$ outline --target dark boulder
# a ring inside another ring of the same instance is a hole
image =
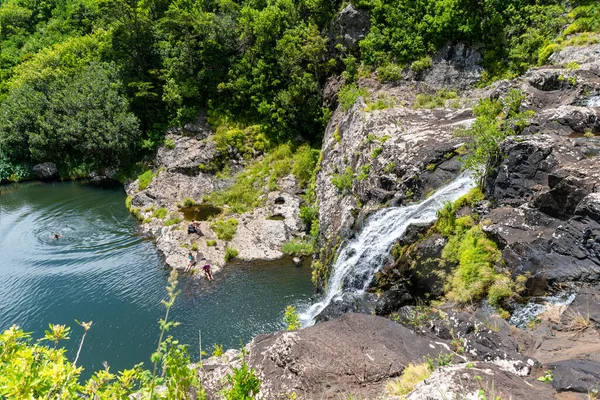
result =
[[[585,287],[580,290],[573,301],[570,305],[567,312],[567,316],[572,315],[581,315],[589,319],[592,324],[598,329],[600,329],[600,285],[597,286]]]
[[[485,216],[493,223],[485,228],[500,246],[506,265],[513,275],[529,274],[528,295],[540,295],[553,284],[563,282],[593,282],[600,279],[600,192],[600,159],[585,157],[572,140],[547,134],[507,139],[502,147],[506,156],[496,175],[487,182],[487,191],[495,202],[495,207]]]
[[[366,10],[356,9],[352,4],[348,4],[342,11],[340,11],[332,22],[330,27],[328,44],[330,53],[340,53],[336,46],[341,44],[345,48],[345,52],[358,53],[358,45],[359,41],[365,38],[370,29],[370,19],[369,14]]]
[[[346,313],[353,312],[351,313],[372,314],[375,307],[375,296],[368,294],[356,294],[349,292],[345,292],[338,298],[334,298],[315,318],[316,322],[323,322],[332,320]]]
[[[399,376],[409,362],[421,363],[427,355],[435,359],[440,353],[448,353],[444,343],[430,334],[418,334],[388,319],[369,315],[354,314],[350,313],[335,320],[316,325],[296,332],[281,332],[256,337],[249,346],[250,354],[249,364],[255,368],[262,382],[261,393],[267,399],[285,398],[294,391],[300,399],[339,399],[351,393],[362,398],[374,399],[380,395],[388,378]]]
[[[484,70],[481,64],[483,59],[480,53],[473,48],[462,43],[453,44],[449,43],[442,47],[433,61],[433,67],[423,72],[423,81],[433,88],[445,88],[450,87],[455,88],[466,89],[471,87],[481,79],[481,75]]]
[[[377,300],[375,307],[375,311],[377,315],[389,315],[404,306],[414,304],[415,300],[409,291],[406,285],[401,283],[396,283],[384,292]]]
[[[594,389],[598,390],[598,384],[600,381],[600,363],[595,361],[573,359],[556,362],[549,364],[552,370],[553,379],[551,383],[554,388],[559,392],[568,391],[583,393],[590,393]]]
[[[54,163],[50,162],[45,162],[36,165],[32,168],[34,173],[39,179],[44,180],[50,180],[58,178],[58,168]]]

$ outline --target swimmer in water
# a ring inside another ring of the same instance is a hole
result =
[[[51,237],[52,239],[56,239],[57,240],[61,238],[62,236],[61,234],[57,233],[53,233]]]

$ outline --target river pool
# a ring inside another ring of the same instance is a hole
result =
[[[139,362],[147,362],[157,343],[159,333],[157,321],[165,314],[161,301],[164,297],[169,273],[152,241],[137,235],[137,222],[124,207],[125,195],[120,187],[103,188],[79,182],[33,183],[0,186],[0,330],[16,324],[40,338],[50,322],[72,326],[71,340],[65,344],[72,358],[83,331],[73,320],[94,321],[86,340],[79,363],[85,367],[84,377],[101,368],[104,360],[110,365],[112,371],[128,368]],[[189,345],[193,361],[199,359],[198,337],[201,330],[203,349],[210,352],[214,343],[222,344],[226,348],[238,348],[257,334],[283,329],[283,312],[287,304],[306,304],[313,293],[308,266],[296,267],[290,260],[278,262],[230,265],[211,282],[180,277],[181,293],[171,313],[172,318],[182,324],[171,332],[180,341]],[[58,241],[50,237],[55,231],[63,236]]]

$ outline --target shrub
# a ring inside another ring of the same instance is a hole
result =
[[[341,137],[339,129],[339,125],[338,127],[337,125],[333,135],[334,138],[337,143],[341,143]]]
[[[382,147],[378,147],[374,149],[371,155],[371,158],[374,159],[379,156],[382,152],[383,151]]]
[[[175,144],[173,140],[171,139],[165,139],[164,143],[164,147],[171,150],[175,148]]]
[[[177,217],[172,217],[174,218],[168,218],[168,219],[164,221],[163,226],[166,226],[164,227],[175,225],[180,223],[181,222],[181,218]]]
[[[284,319],[283,319],[286,324],[287,328],[288,331],[301,329],[301,325],[299,317],[294,306],[288,305],[285,310],[284,315]]]
[[[455,130],[455,136],[472,138],[465,146],[471,151],[463,160],[465,168],[473,171],[479,179],[479,186],[483,187],[486,178],[494,171],[501,161],[502,156],[500,146],[506,137],[520,133],[528,124],[528,119],[533,115],[532,111],[520,112],[520,104],[525,97],[519,90],[511,89],[503,100],[491,99],[483,99],[474,109],[476,120],[469,128]]]
[[[363,181],[367,179],[368,179],[370,171],[370,165],[364,165],[359,168],[359,173],[356,178],[358,182],[359,181]]]
[[[198,243],[194,242],[193,244],[192,242],[191,249],[193,251],[197,251],[199,247]]]
[[[215,344],[217,343],[213,344],[213,352],[212,350],[211,356],[215,357],[219,357],[223,355],[224,351],[223,350],[223,345],[221,344]]]
[[[126,207],[128,210],[132,210],[131,209],[132,196],[127,196],[125,202]]]
[[[224,260],[227,261],[229,261],[237,257],[239,253],[237,250],[229,246],[225,246]]]
[[[303,145],[296,150],[293,157],[293,161],[292,172],[300,187],[306,187],[310,180],[314,174],[314,171],[317,166],[317,162],[320,156],[320,150],[314,149],[307,145]]]
[[[413,72],[418,73],[424,71],[424,70],[432,67],[432,61],[431,57],[427,56],[425,56],[413,62],[410,67]]]
[[[333,174],[331,181],[332,183],[340,192],[345,193],[351,190],[353,185],[353,181],[354,175],[351,169],[347,166],[345,173],[341,174]]]
[[[159,219],[162,219],[166,216],[168,212],[166,208],[158,208],[152,213],[152,217]]]
[[[313,221],[314,220],[318,218],[318,210],[316,207],[312,206],[301,206],[299,212],[299,217],[308,228],[310,231],[310,227]]]
[[[386,109],[392,107],[394,103],[391,99],[382,97],[380,97],[374,102],[368,102],[366,107],[365,110],[367,112],[378,110]]]
[[[394,82],[402,79],[402,73],[403,67],[399,65],[393,63],[389,63],[384,65],[377,68],[377,77],[379,81],[383,83],[386,82]]]
[[[210,224],[210,228],[217,234],[217,239],[229,241],[233,239],[237,230],[238,222],[234,217],[229,219],[225,220],[220,219]]]
[[[426,168],[427,171],[434,171],[436,169],[437,165],[435,163],[431,163],[427,165]]]
[[[197,203],[192,199],[190,197],[186,197],[183,203],[184,207],[191,207],[196,205]]]
[[[138,188],[141,190],[145,190],[149,185],[152,181],[154,176],[152,170],[148,170],[138,176]]]
[[[417,94],[416,101],[414,107],[417,108],[422,108],[431,109],[445,106],[446,100],[453,99],[457,98],[457,93],[453,91],[443,89],[438,91],[433,94]]]
[[[226,400],[250,400],[255,398],[259,394],[261,383],[257,376],[254,369],[249,367],[244,359],[245,353],[243,349],[241,356],[242,362],[240,368],[234,367],[232,369],[232,373],[228,374],[225,379],[230,387],[224,389],[218,393],[223,395]]]
[[[209,247],[213,247],[217,245],[217,241],[215,240],[206,240],[206,245]]]
[[[401,375],[398,379],[391,381],[386,384],[386,391],[393,396],[403,396],[413,391],[417,384],[428,378],[431,375],[432,371],[427,363],[417,364],[409,363],[403,370]]]
[[[369,93],[367,89],[363,88],[359,88],[354,84],[347,84],[341,88],[338,94],[338,98],[339,102],[343,107],[345,111],[349,110],[355,103],[359,97],[368,97]]]
[[[396,163],[397,162],[390,162],[390,163],[386,165],[383,169],[384,172],[387,173],[392,173],[395,171]]]
[[[282,249],[282,253],[289,255],[309,255],[315,253],[315,248],[314,243],[310,240],[303,240],[296,238],[283,244]]]

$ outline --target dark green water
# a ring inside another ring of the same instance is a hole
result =
[[[72,327],[71,339],[66,346],[73,357],[83,331],[73,320],[93,321],[93,326],[86,339],[80,362],[86,369],[84,376],[102,367],[102,362],[107,361],[113,371],[128,368],[139,362],[147,362],[156,345],[159,334],[157,321],[165,314],[161,302],[165,295],[168,273],[152,241],[143,238],[136,234],[137,223],[124,207],[125,194],[119,188],[103,189],[76,182],[47,184],[35,183],[1,187],[0,204],[0,331],[15,323],[40,338],[49,323],[67,324]],[[240,265],[228,267],[226,271],[216,275],[213,283],[180,278],[181,293],[171,314],[182,325],[171,332],[178,340],[189,345],[193,360],[198,358],[198,330],[202,331],[203,349],[210,351],[213,343],[223,344],[225,348],[237,348],[257,334],[276,331],[283,328],[282,318],[285,305],[305,303],[312,293],[309,268],[296,268],[289,261],[259,265]],[[64,236],[59,240],[50,239],[51,232],[58,232]]]

